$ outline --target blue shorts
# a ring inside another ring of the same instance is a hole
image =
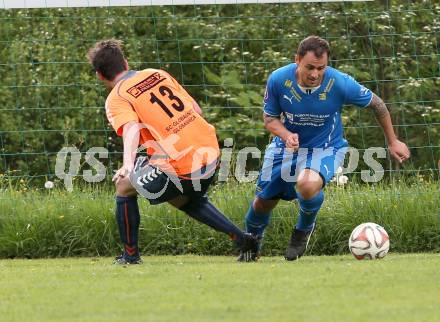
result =
[[[293,153],[282,147],[278,147],[273,143],[267,147],[264,157],[263,165],[258,178],[256,190],[256,196],[263,199],[270,200],[277,199],[292,200],[297,198],[295,187],[297,177],[302,169],[311,169],[319,173],[325,185],[333,178],[338,167],[342,166],[348,147],[334,148],[300,148],[297,152]]]

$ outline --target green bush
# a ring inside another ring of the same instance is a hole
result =
[[[70,193],[58,190],[22,192],[3,190],[0,194],[1,203],[0,218],[0,257],[31,257],[96,256],[116,255],[120,248],[116,224],[114,218],[114,198],[111,189],[93,189],[89,187]],[[440,252],[440,203],[438,182],[429,183],[420,182],[412,185],[396,183],[392,185],[359,185],[354,183],[342,188],[330,185],[326,190],[326,199],[318,217],[317,229],[311,240],[309,252],[313,254],[340,254],[348,252],[347,241],[352,229],[362,222],[373,221],[385,227],[391,238],[391,252]],[[140,246],[143,254],[230,254],[234,252],[231,242],[228,237],[198,223],[168,205],[150,206],[146,200],[140,200],[141,217]],[[209,191],[212,202],[237,224],[243,227],[243,217],[253,197],[253,185],[238,185],[234,183],[215,186]],[[299,210],[296,203],[281,202],[275,210],[264,240],[264,255],[279,255],[283,253]]]
[[[438,171],[440,133],[439,68],[438,33],[440,29],[439,1],[406,1],[390,0],[386,1],[230,5],[150,6],[119,8],[78,8],[22,10],[0,10],[0,76],[2,81],[0,88],[0,174],[11,170],[19,178],[32,177],[37,181],[54,174],[55,155],[62,147],[74,145],[83,152],[94,146],[106,147],[111,153],[105,164],[115,170],[120,159],[121,141],[108,126],[104,110],[106,91],[96,78],[86,59],[86,52],[97,40],[113,37],[123,39],[125,52],[132,69],[162,68],[174,75],[200,103],[208,120],[215,125],[220,139],[231,137],[235,139],[235,147],[256,146],[262,149],[268,140],[268,132],[263,129],[261,109],[267,75],[277,68],[290,62],[300,40],[307,35],[316,34],[328,39],[332,47],[331,65],[353,76],[383,98],[390,109],[399,136],[413,148],[412,167],[418,171]],[[384,145],[383,135],[371,113],[353,108],[345,108],[342,116],[346,129],[345,134],[351,145],[359,149]],[[389,161],[383,161],[386,169],[394,168]]]

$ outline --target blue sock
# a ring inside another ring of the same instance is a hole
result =
[[[125,254],[132,256],[139,256],[138,243],[138,234],[140,221],[140,217],[138,205],[136,196],[132,197],[124,197],[116,196],[116,219],[118,226],[120,237],[124,245]]]
[[[317,214],[324,200],[324,194],[321,189],[318,194],[312,198],[307,200],[303,199],[301,195],[298,192],[298,198],[300,209],[299,213],[299,217],[296,225],[296,229],[303,231],[308,231],[312,230],[316,219]]]
[[[250,206],[246,215],[245,220],[246,231],[254,235],[262,236],[266,227],[268,226],[270,219],[271,215],[271,211],[266,213],[256,213],[253,207],[253,201],[250,205]]]
[[[199,198],[191,200],[179,209],[186,213],[186,214],[202,223],[207,225],[216,230],[227,234],[239,244],[241,244],[244,240],[244,233],[211,203],[209,201],[207,197],[204,196]]]

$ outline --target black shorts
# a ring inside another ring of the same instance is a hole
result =
[[[136,162],[134,170],[130,176],[131,183],[138,193],[149,200],[150,204],[154,205],[169,201],[180,196],[186,196],[191,199],[201,197],[205,195],[214,178],[215,170],[217,166],[217,161],[205,166],[196,174],[190,174],[179,177],[175,175],[162,171],[157,167],[148,164],[148,158],[144,157],[139,157]]]

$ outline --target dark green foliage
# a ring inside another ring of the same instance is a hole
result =
[[[0,172],[15,171],[13,175],[20,177],[53,176],[55,155],[64,146],[74,145],[84,152],[94,146],[105,146],[111,153],[107,165],[114,169],[120,159],[121,143],[107,124],[103,107],[106,94],[86,60],[86,51],[97,40],[112,37],[124,40],[126,53],[133,69],[150,67],[166,69],[176,77],[200,103],[207,117],[216,127],[220,138],[233,137],[237,148],[250,145],[262,148],[268,142],[268,134],[263,128],[261,117],[261,104],[266,78],[272,70],[291,61],[299,41],[308,34],[317,34],[329,39],[332,49],[331,65],[349,73],[384,98],[390,109],[399,136],[412,147],[413,157],[405,173],[414,174],[414,170],[438,173],[440,130],[439,76],[440,8],[436,1],[409,2],[393,1],[377,1],[360,3],[321,3],[299,4],[185,6],[115,8],[8,10],[0,11],[0,151]],[[383,136],[370,113],[347,107],[343,115],[347,137],[352,146],[362,149],[384,145]],[[384,164],[389,170],[392,166],[385,160]]]

